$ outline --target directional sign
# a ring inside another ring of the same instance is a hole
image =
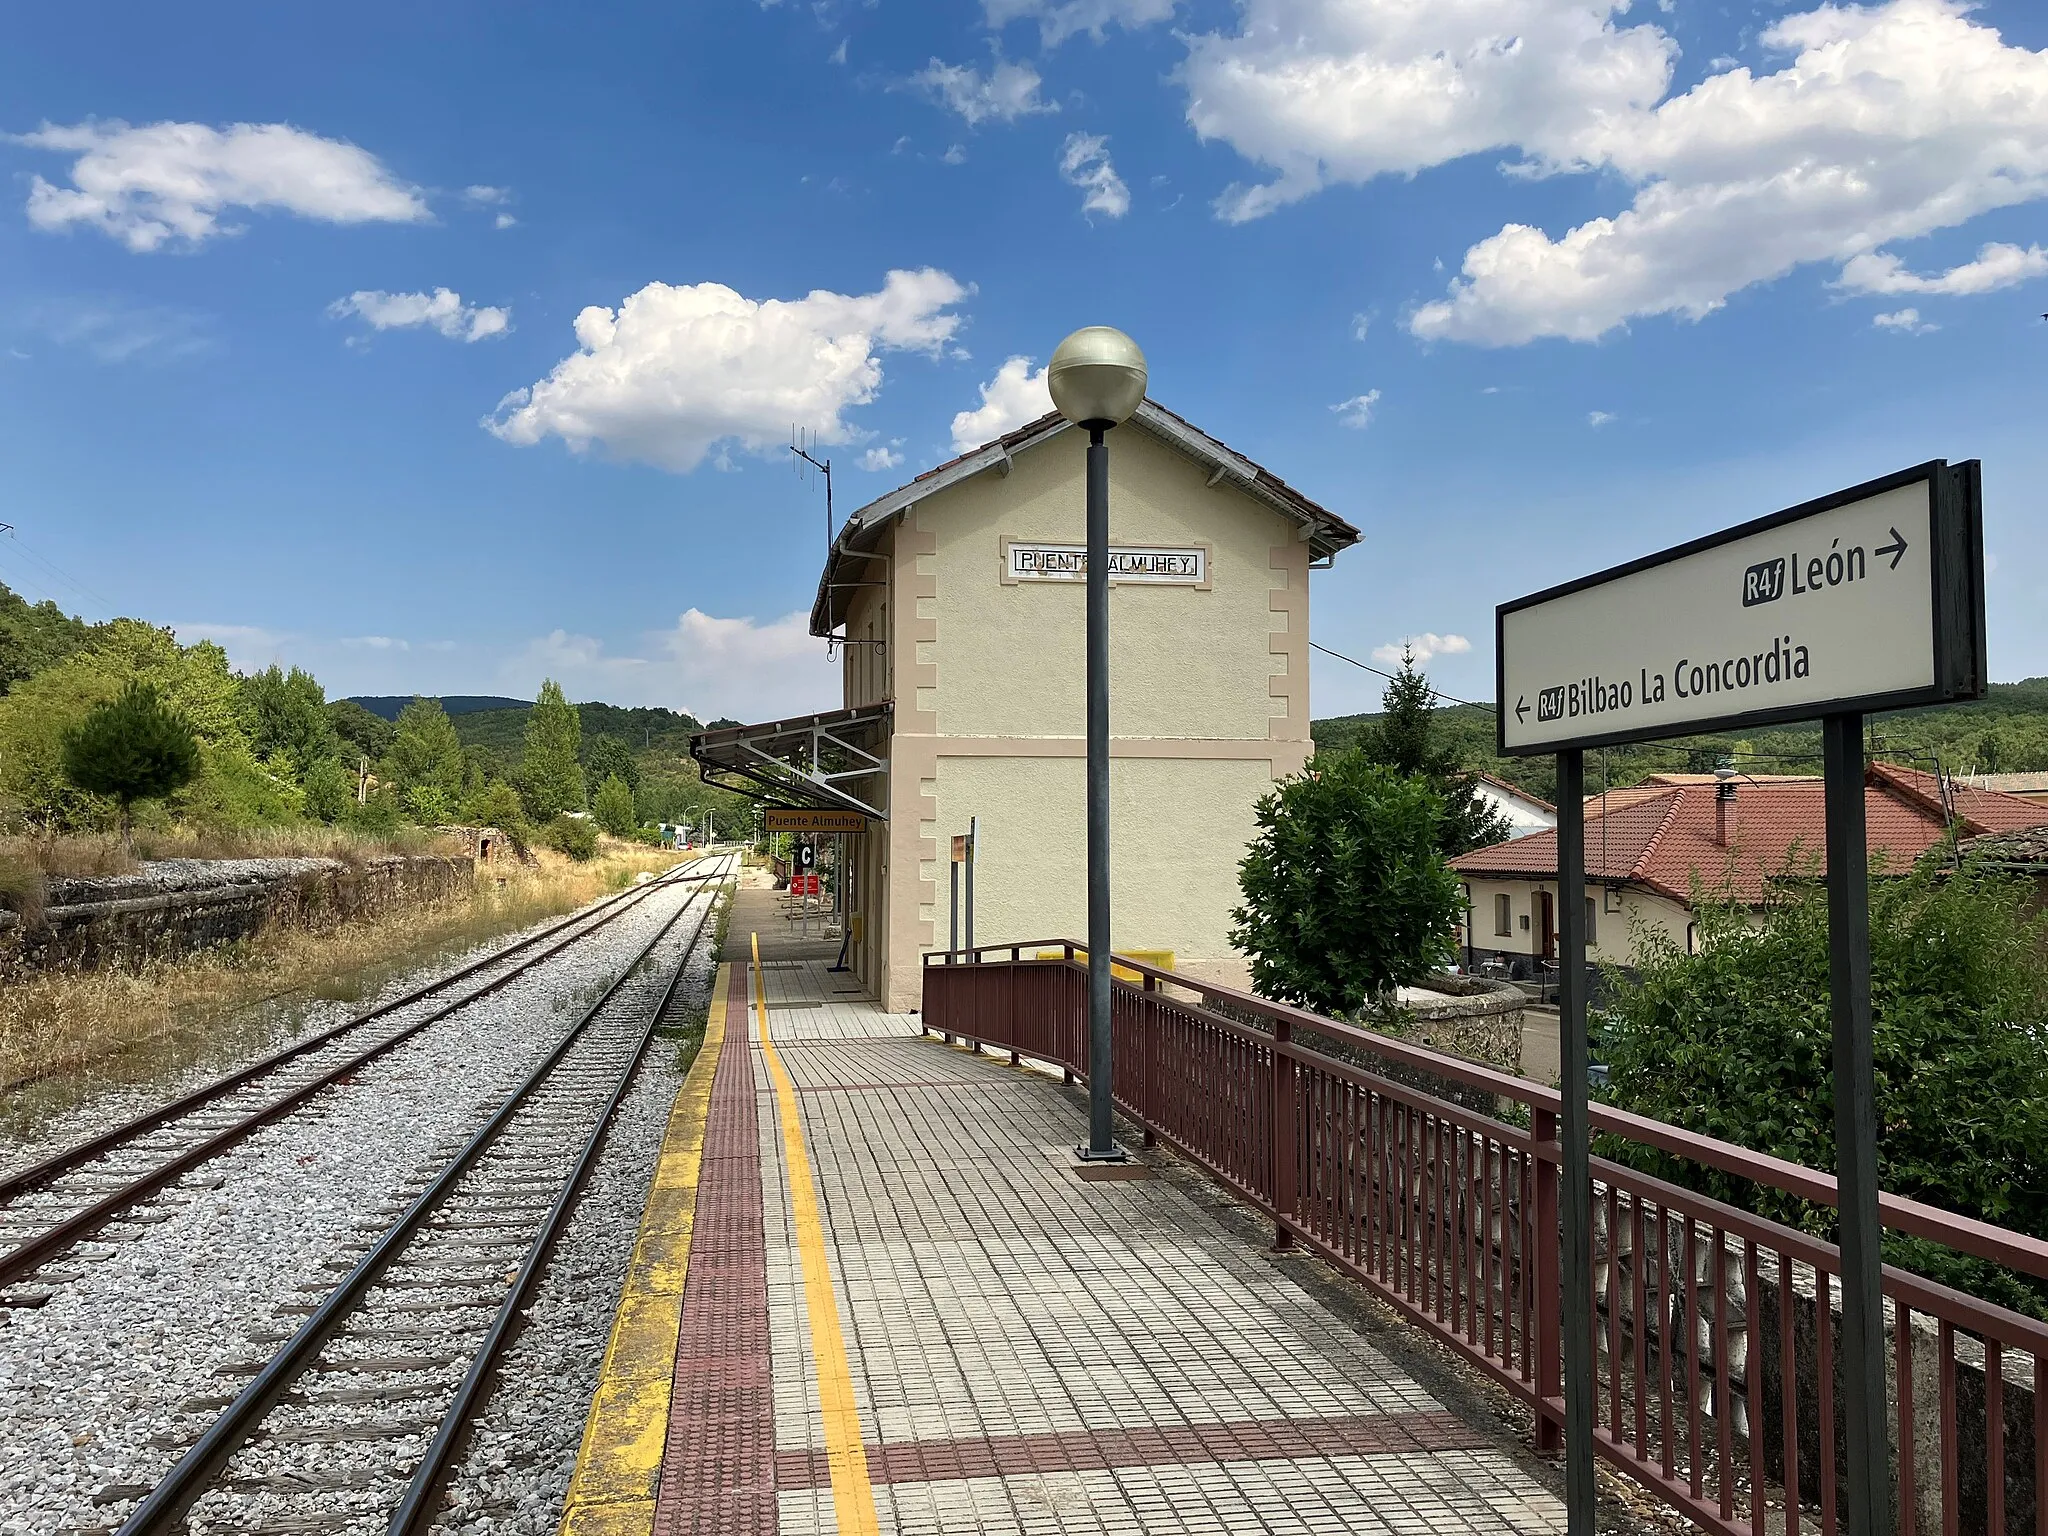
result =
[[[767,807],[764,811],[764,831],[822,834],[859,834],[868,830],[868,818],[857,812],[834,810]]]
[[[1495,644],[1501,754],[1525,755],[1842,713],[1916,706],[1982,696],[1985,681],[1981,498],[1977,462],[1934,461],[1498,607]]]

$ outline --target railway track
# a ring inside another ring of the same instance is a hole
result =
[[[128,1213],[195,1169],[432,1025],[472,1005],[568,947],[598,932],[661,890],[712,880],[716,875],[695,872],[702,859],[671,874],[604,899],[435,980],[323,1031],[307,1036],[127,1122],[0,1178],[0,1289],[17,1284],[57,1256]],[[478,984],[414,1017],[399,1016],[480,976]]]
[[[380,1230],[364,1249],[328,1261],[340,1282],[311,1285],[279,1312],[300,1321],[271,1358],[236,1363],[249,1380],[120,1526],[121,1536],[179,1530],[270,1536],[333,1530],[424,1532],[467,1425],[487,1391],[494,1363],[517,1326],[658,1025],[671,1013],[717,902],[718,880],[737,862],[726,854],[691,900],[677,910],[468,1138],[389,1205],[396,1218],[358,1224]],[[640,975],[643,964],[692,916],[694,923],[665,982]]]

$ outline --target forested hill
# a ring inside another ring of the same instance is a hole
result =
[[[1877,747],[1888,759],[1954,773],[2048,771],[2048,676],[1991,685],[1984,700],[1937,708],[1895,712],[1869,717]],[[1820,767],[1820,732],[1818,724],[1762,729],[1739,736],[1724,733],[1688,736],[1674,742],[1608,749],[1587,754],[1588,789],[1632,784],[1656,772],[1710,771],[1723,754],[1733,755],[1738,767],[1749,773],[1818,774]],[[1553,758],[1502,759],[1494,756],[1495,720],[1490,706],[1447,704],[1434,714],[1435,725],[1458,744],[1464,763],[1551,800],[1554,789]],[[1312,732],[1319,751],[1354,746],[1379,717],[1375,712],[1313,721]]]
[[[705,728],[693,715],[658,707],[626,708],[598,702],[576,704],[584,741],[603,735],[617,738],[636,753],[663,752],[672,756],[687,757],[689,736]],[[509,764],[516,764],[523,752],[526,717],[532,705],[522,702],[503,707],[452,715],[456,734],[464,746],[485,748]]]
[[[530,708],[530,701],[502,696],[456,696],[441,696],[437,699],[445,713],[452,717],[485,711]],[[352,696],[346,701],[359,705],[380,718],[395,722],[406,705],[411,702],[413,695],[400,696]]]

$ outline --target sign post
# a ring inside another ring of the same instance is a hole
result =
[[[1980,466],[1937,460],[1504,605],[1496,610],[1498,745],[1502,755],[1556,754],[1559,815],[1563,1357],[1568,1513],[1570,1536],[1594,1531],[1593,1430],[1595,1374],[1588,1144],[1583,749],[1818,717],[1823,721],[1834,1099],[1843,1302],[1842,1351],[1847,1531],[1868,1536],[1891,1530],[1870,983],[1868,885],[1862,734],[1864,713],[1981,697],[1986,682]]]

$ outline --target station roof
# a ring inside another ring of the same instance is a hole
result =
[[[886,743],[893,704],[886,702],[755,724],[730,726],[698,732],[690,738],[690,752],[704,781],[777,805],[852,811],[886,822],[887,808],[880,781],[886,773]]]
[[[1655,775],[1636,786],[1586,798],[1585,807],[1586,877],[1601,884],[1638,884],[1688,906],[1695,877],[1711,888],[1727,879],[1740,901],[1761,902],[1771,880],[1787,871],[1789,862],[1811,862],[1814,875],[1825,872],[1823,781],[1815,777],[1737,777],[1733,848],[1719,842],[1716,775]],[[1951,783],[1946,806],[1940,781],[1931,773],[1877,761],[1864,774],[1868,848],[1885,852],[1894,869],[1908,864],[1942,839],[1952,811],[1962,837],[2023,830],[2045,822],[2042,805],[2011,795]],[[1547,831],[1466,853],[1448,862],[1463,876],[1550,881],[1558,878],[1558,833]]]
[[[1015,456],[1054,437],[1072,425],[1056,413],[1051,413],[941,464],[851,513],[835,538],[821,576],[811,618],[811,634],[826,637],[843,619],[852,588],[834,585],[842,580],[856,583],[865,564],[860,554],[872,549],[888,520],[927,497],[990,469],[1006,475]],[[1328,558],[1362,538],[1359,529],[1286,484],[1277,476],[1147,397],[1125,427],[1137,426],[1211,471],[1211,485],[1225,481],[1301,525],[1301,535],[1315,559]]]

